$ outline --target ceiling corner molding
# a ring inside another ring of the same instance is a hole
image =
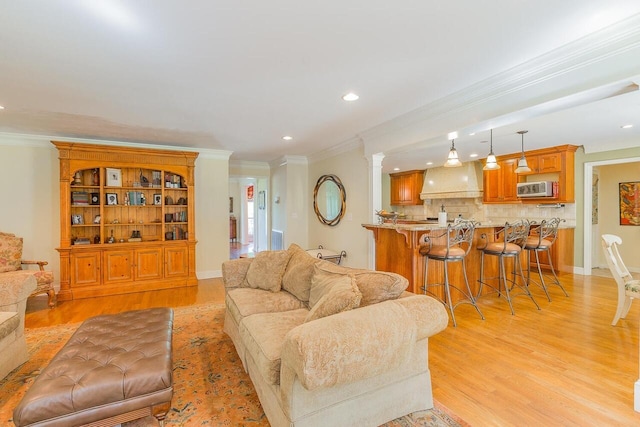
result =
[[[52,138],[44,136],[27,134],[19,134],[0,132],[0,146],[21,146],[26,147],[49,148],[55,148],[51,143]]]
[[[419,108],[360,133],[367,152],[378,152],[436,137],[446,136],[446,132],[470,125],[479,120],[487,120],[507,112],[526,108],[558,98],[624,79],[636,78],[640,69],[640,13],[627,19],[581,38],[558,48]],[[563,81],[564,93],[558,93],[553,89],[554,81]],[[608,65],[613,62],[617,62],[617,67]]]
[[[232,151],[216,149],[202,149],[204,148],[196,149],[188,149],[190,150],[183,149],[183,151],[194,151],[199,153],[199,157],[210,159],[224,160],[228,161],[233,152]]]
[[[345,153],[363,147],[363,142],[359,135],[348,140],[336,145],[314,153],[309,156],[308,155],[309,163],[313,163]]]
[[[299,156],[287,155],[268,163],[272,169],[282,166],[289,165],[307,165],[308,161],[307,157],[303,156]]]

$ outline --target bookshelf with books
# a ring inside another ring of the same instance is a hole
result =
[[[60,165],[60,193],[61,227],[59,248],[61,288],[57,298],[66,300],[96,296],[195,285],[195,251],[194,170],[197,153],[191,152],[110,146],[52,141],[59,151]]]

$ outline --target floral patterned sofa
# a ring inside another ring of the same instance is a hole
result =
[[[342,267],[313,257],[295,244],[287,250],[259,252],[256,257],[225,261],[222,266],[226,308],[224,330],[231,337],[245,369],[249,374],[271,426],[376,426],[412,412],[433,408],[431,380],[428,362],[428,338],[447,327],[448,317],[443,305],[431,297],[405,292],[408,282],[404,277],[391,273]]]

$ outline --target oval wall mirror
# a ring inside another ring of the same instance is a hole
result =
[[[334,175],[322,175],[317,182],[314,191],[314,197],[313,202],[314,206],[314,210],[319,220],[324,224],[331,226],[337,225],[343,217],[346,210],[346,192],[343,185],[338,177]]]

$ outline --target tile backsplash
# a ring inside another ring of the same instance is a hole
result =
[[[554,217],[559,217],[566,220],[565,226],[574,227],[576,222],[576,208],[574,203],[565,203],[563,207],[539,207],[535,204],[523,204],[519,203],[509,204],[483,204],[480,198],[454,198],[450,199],[438,199],[426,200],[423,205],[409,206],[391,206],[392,210],[405,214],[408,219],[422,220],[428,217],[437,217],[442,205],[450,218],[460,217],[468,219],[473,219],[482,223],[501,223],[520,218],[525,218],[538,221]]]

